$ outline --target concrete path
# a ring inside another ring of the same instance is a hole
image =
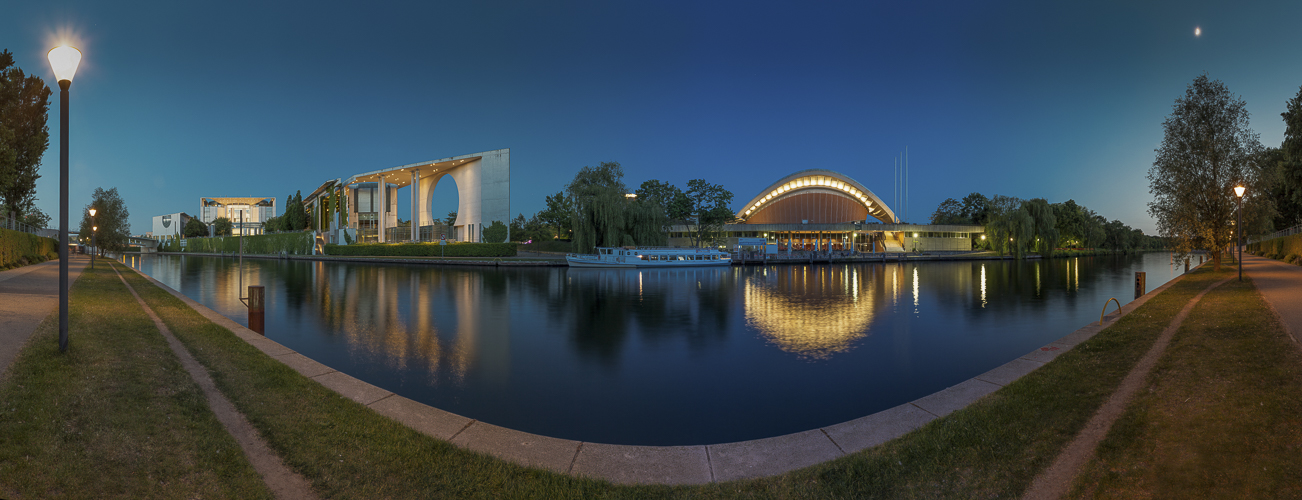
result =
[[[0,272],[0,378],[2,378],[28,339],[40,323],[50,314],[58,312],[59,296],[59,260],[51,261]],[[69,262],[69,287],[73,284],[90,261],[88,256],[74,255]],[[75,338],[70,331],[69,344],[75,343]]]
[[[1265,301],[1276,313],[1285,329],[1295,341],[1302,343],[1302,266],[1291,265],[1278,261],[1251,255],[1245,253],[1243,257],[1243,272],[1246,277],[1250,277]]]

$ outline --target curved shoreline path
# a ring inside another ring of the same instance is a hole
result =
[[[6,372],[31,335],[45,318],[52,313],[56,314],[59,302],[59,262],[58,259],[0,272],[0,378]],[[71,258],[69,262],[69,288],[80,278],[82,269],[89,265],[89,258]],[[77,342],[74,336],[69,339],[70,344]]]
[[[136,269],[142,277],[181,300],[204,317],[322,386],[430,437],[523,466],[540,468],[560,473],[610,481],[617,484],[705,484],[776,475],[835,459],[889,441],[940,417],[959,410],[1031,372],[1088,339],[1181,280],[1181,275],[1107,316],[1102,326],[1094,323],[976,377],[908,403],[847,422],[786,435],[741,442],[686,446],[637,446],[582,442],[537,435],[497,426],[425,405],[342,373],[252,331]]]

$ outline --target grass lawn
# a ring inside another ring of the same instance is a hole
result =
[[[101,260],[94,271],[87,267],[73,288],[70,297],[69,351],[58,353],[58,314],[52,314],[39,326],[0,384],[0,498],[272,498],[239,447],[208,408],[204,395],[178,362],[158,330],[108,266],[109,260]]]
[[[1174,337],[1166,353],[1147,380],[1147,390],[1141,391],[1101,444],[1097,455],[1085,468],[1073,488],[1072,497],[1137,498],[1165,497],[1176,498],[1302,498],[1302,350],[1287,336],[1249,282],[1231,281],[1204,297]]]
[[[1018,496],[1088,420],[1184,304],[1207,285],[1230,274],[1197,271],[1100,334],[1041,369],[961,411],[935,421],[893,442],[827,463],[771,478],[689,487],[648,486],[628,487],[520,467],[461,449],[413,431],[328,390],[275,361],[187,307],[179,300],[132,272],[125,275],[182,342],[212,372],[218,386],[292,468],[304,475],[323,497],[342,498],[512,497],[519,498],[958,498]]]

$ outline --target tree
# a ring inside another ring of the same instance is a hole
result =
[[[518,216],[510,221],[510,240],[519,242],[529,240],[528,235],[525,234],[525,228],[527,224],[527,221],[521,212]]]
[[[573,180],[567,187],[567,194],[573,205],[572,214],[572,225],[574,248],[581,253],[592,253],[596,246],[619,246],[627,244],[635,244],[630,237],[627,243],[624,238],[624,208],[626,188],[622,181],[623,173],[622,168],[618,162],[603,162],[597,167],[585,166],[578,172]]]
[[[482,230],[481,236],[483,241],[487,243],[501,243],[506,241],[508,236],[508,227],[500,221],[495,220],[487,227]]]
[[[96,188],[92,195],[92,201],[82,209],[82,219],[78,231],[80,237],[90,237],[94,231],[97,245],[102,251],[120,251],[125,249],[129,241],[130,233],[129,212],[123,200],[118,193],[116,188],[105,190],[101,188]],[[93,223],[88,211],[92,207],[97,210]],[[97,226],[98,230],[92,230]]]
[[[691,204],[690,214],[697,222],[694,237],[694,245],[700,247],[707,243],[713,243],[724,224],[732,221],[735,217],[734,213],[729,206],[734,194],[717,184],[711,184],[702,179],[693,179],[688,182],[688,190],[684,193]]]
[[[1036,198],[1022,203],[1021,209],[1032,219],[1032,227],[1026,243],[1031,246],[1044,258],[1051,258],[1061,236],[1056,227],[1056,219],[1052,208],[1044,198]]]
[[[444,220],[447,226],[454,226],[458,215],[457,211],[450,211]]]
[[[1209,80],[1205,74],[1195,79],[1184,96],[1176,100],[1173,111],[1163,123],[1165,135],[1147,176],[1154,199],[1149,205],[1149,213],[1157,220],[1159,232],[1173,243],[1177,254],[1184,254],[1196,248],[1206,248],[1211,254],[1215,270],[1220,270],[1222,250],[1233,242],[1236,201],[1232,188],[1242,182],[1249,190],[1244,203],[1251,204],[1262,197],[1263,185],[1257,164],[1262,148],[1257,134],[1249,128],[1249,115],[1244,101],[1232,94],[1222,82]]]
[[[229,218],[223,217],[219,217],[213,221],[213,231],[216,236],[230,236],[233,232],[233,223]]]
[[[204,237],[208,236],[208,227],[202,221],[197,218],[191,218],[184,227],[182,232],[183,236],[188,238],[193,237]]]
[[[301,191],[297,191],[295,195],[287,197],[287,202],[284,216],[286,229],[290,231],[299,231],[310,228],[311,221],[309,219],[302,201]]]
[[[5,216],[12,212],[22,219],[34,207],[36,183],[41,159],[48,146],[48,128],[47,124],[50,90],[39,76],[26,74],[15,66],[12,52],[5,50],[0,53],[0,209]]]
[[[1019,238],[1025,231],[1021,223],[1025,222],[1024,214],[1018,214],[1022,201],[1018,198],[1001,195],[996,195],[986,203],[984,226],[991,248],[1001,255],[1005,253],[1005,249],[1020,255],[1019,249],[1016,245],[1025,243]]]
[[[938,207],[929,220],[931,224],[967,224],[971,221],[963,215],[963,207],[961,203],[952,198],[947,198]]]
[[[22,218],[21,222],[29,226],[37,228],[45,228],[49,225],[50,217],[38,208],[32,207]]]
[[[1284,139],[1279,149],[1271,148],[1268,152],[1263,166],[1272,170],[1275,207],[1277,211],[1275,219],[1275,229],[1285,229],[1302,223],[1302,87],[1298,94],[1286,103],[1286,111],[1281,114],[1285,122]]]
[[[991,208],[991,200],[982,194],[974,192],[965,197],[962,202],[961,215],[969,223],[979,225],[985,225],[988,221]]]
[[[668,223],[686,220],[692,213],[692,202],[680,188],[668,183],[653,179],[644,181],[635,193],[639,201],[650,202],[656,204],[661,208]]]
[[[539,212],[535,215],[543,225],[552,229],[554,235],[548,235],[547,239],[558,238],[566,241],[571,238],[572,223],[574,210],[572,200],[563,192],[559,192],[546,198],[546,209]]]

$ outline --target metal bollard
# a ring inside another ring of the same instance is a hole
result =
[[[1142,296],[1146,293],[1146,273],[1141,271],[1135,273],[1135,298],[1137,299]]]
[[[1188,273],[1190,266],[1190,259],[1186,257],[1184,263],[1184,272]]]
[[[248,317],[249,329],[261,334],[265,335],[265,299],[264,286],[248,286]]]

